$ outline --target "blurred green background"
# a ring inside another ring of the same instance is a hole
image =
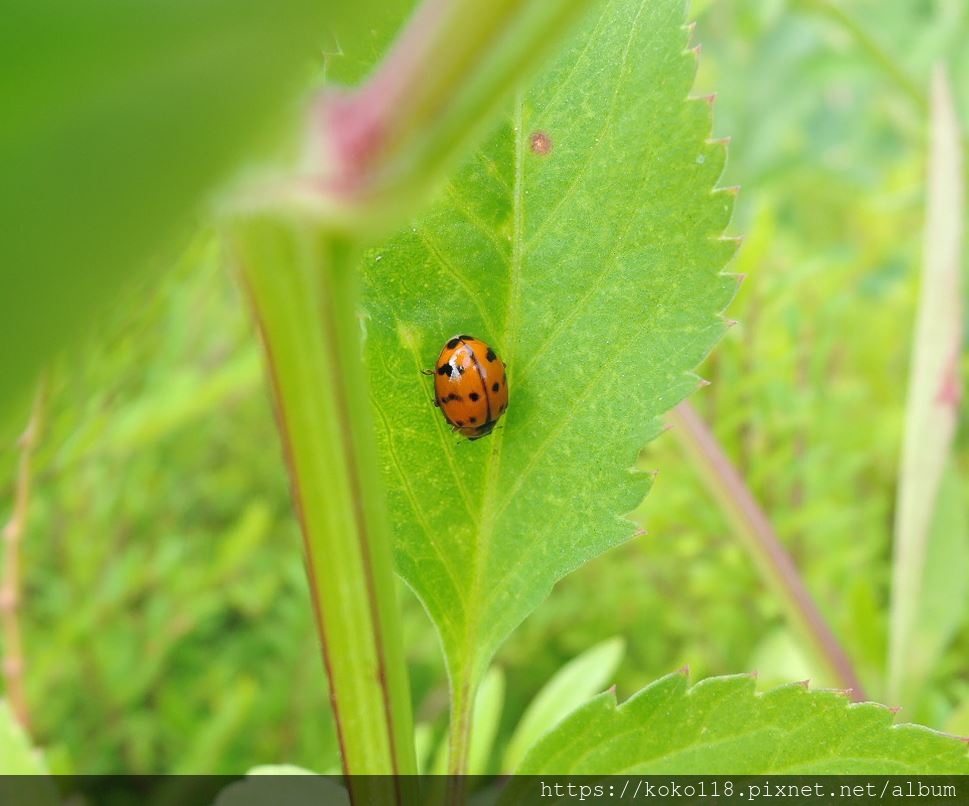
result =
[[[339,763],[303,571],[299,538],[252,326],[214,234],[202,228],[163,279],[126,289],[81,341],[53,365],[47,427],[36,456],[35,488],[23,550],[25,585],[22,612],[33,735],[57,773],[240,772],[258,763],[290,762],[323,771]],[[699,373],[713,382],[693,399],[757,496],[875,699],[884,691],[892,523],[921,251],[928,84],[932,64],[946,62],[963,122],[969,114],[969,9],[964,0],[856,0],[837,5],[817,0],[710,0],[693,5],[702,53],[695,94],[717,93],[715,135],[732,137],[725,185],[742,184],[732,230],[746,241],[731,269],[749,275],[728,315],[740,320]],[[779,607],[670,434],[647,450],[641,464],[661,471],[640,515],[650,533],[580,569],[527,621],[497,658],[508,684],[498,751],[527,702],[563,662],[610,635],[623,635],[628,651],[617,677],[620,698],[683,664],[696,676],[757,670],[763,685],[807,677],[825,683],[787,630]],[[909,719],[969,735],[969,639],[964,602],[952,603],[963,610],[960,629]],[[436,636],[413,597],[402,591],[417,719],[443,732],[448,693]],[[0,520],[8,515],[18,454],[12,443],[0,452]],[[955,465],[969,479],[969,447],[962,427]]]

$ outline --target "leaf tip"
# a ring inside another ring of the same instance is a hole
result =
[[[796,681],[796,684],[806,690],[810,689],[810,678]]]
[[[713,189],[712,194],[724,194],[735,197],[740,193],[740,185],[731,185],[733,186],[718,187]]]
[[[739,324],[739,320],[731,318],[723,317],[723,320],[727,329],[731,329]]]
[[[689,679],[691,673],[689,665],[687,663],[675,671],[676,673],[686,679]]]
[[[725,147],[729,146],[733,139],[729,136],[724,136],[720,137],[713,137],[705,139],[705,143],[712,146],[720,146]]]
[[[706,379],[702,378],[698,378],[698,383],[697,381],[696,389],[700,389],[711,385],[712,382]]]

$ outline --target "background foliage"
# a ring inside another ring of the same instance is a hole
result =
[[[211,233],[202,231],[163,281],[129,289],[92,332],[54,367],[48,430],[38,452],[36,488],[24,551],[26,586],[23,616],[34,734],[56,772],[238,772],[257,762],[287,761],[319,770],[337,751],[326,707],[297,533],[253,334],[233,278],[224,273]],[[714,384],[693,398],[768,512],[874,697],[883,696],[892,520],[924,207],[925,91],[932,62],[946,59],[964,121],[969,105],[969,13],[962,0],[844,3],[848,22],[821,0],[714,0],[693,6],[702,53],[697,93],[716,90],[715,133],[733,137],[724,184],[743,178],[732,227],[747,240],[732,269],[750,274],[730,312],[739,322],[700,373]],[[671,438],[665,436],[642,458],[642,467],[661,469],[642,514],[649,535],[604,556],[567,578],[499,653],[507,702],[496,734],[500,751],[528,700],[566,660],[614,633],[625,638],[626,656],[616,675],[620,698],[685,663],[698,676],[758,669],[762,685],[808,677],[825,683],[792,641],[774,601]],[[904,716],[969,735],[969,639],[964,604],[960,626],[918,703]],[[433,743],[446,719],[446,685],[438,642],[418,604],[404,592],[414,701]],[[969,452],[963,419],[955,460],[964,496]],[[13,479],[16,451],[0,452],[0,480]],[[11,488],[1,487],[0,515],[5,515]]]

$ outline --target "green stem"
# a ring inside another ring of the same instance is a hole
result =
[[[479,139],[517,86],[596,0],[424,0],[373,76],[363,86],[346,92],[334,91],[322,94],[314,115],[317,125],[316,157],[324,173],[313,180],[309,193],[327,218],[354,232],[385,233],[412,216],[415,203],[434,189],[449,168]]]
[[[411,706],[395,592],[390,535],[384,505],[372,425],[369,388],[360,353],[358,251],[352,243],[324,229],[318,222],[289,212],[241,220],[235,232],[241,272],[263,340],[296,508],[302,528],[311,596],[328,676],[345,772],[349,775],[410,775],[416,773]],[[350,779],[353,802],[403,803],[409,799],[393,779]]]
[[[42,432],[49,388],[48,372],[43,370],[27,425],[18,441],[20,453],[15,482],[13,507],[8,521],[0,533],[4,546],[3,572],[0,578],[0,623],[4,652],[2,658],[4,688],[12,710],[25,733],[29,735],[31,727],[25,682],[25,659],[20,618],[20,603],[23,587],[21,572],[21,547],[27,527],[34,476],[34,456]]]
[[[789,620],[814,650],[814,654],[856,701],[866,700],[867,696],[850,660],[820,612],[791,558],[784,549],[764,512],[736,469],[721,449],[715,437],[689,402],[683,402],[669,416],[676,434],[710,492],[716,499],[767,583],[777,596]]]
[[[447,799],[448,806],[457,806],[464,803],[464,794],[463,778],[468,772],[474,693],[474,689],[468,674],[454,675],[451,694],[451,712],[448,742],[448,773],[449,777]]]

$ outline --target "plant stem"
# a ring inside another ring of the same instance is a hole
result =
[[[25,732],[30,733],[30,719],[25,687],[25,662],[19,616],[19,608],[21,592],[20,549],[27,522],[32,486],[34,453],[39,440],[48,389],[47,377],[44,373],[39,384],[27,426],[18,441],[20,455],[16,478],[12,513],[2,532],[5,547],[4,552],[3,577],[0,587],[0,616],[2,616],[5,653],[2,664],[5,689],[15,716]]]
[[[769,520],[738,472],[723,451],[713,434],[696,411],[687,401],[672,411],[670,417],[676,434],[708,488],[720,505],[768,584],[779,598],[791,622],[808,641],[820,659],[843,688],[849,690],[853,701],[865,701],[867,696],[850,660],[831,630],[804,584],[794,563],[781,544]]]
[[[358,251],[350,242],[325,230],[317,221],[290,213],[241,219],[235,232],[242,275],[263,340],[296,508],[302,528],[310,590],[327,671],[345,773],[356,776],[416,775],[412,717],[392,565],[391,544],[374,441],[369,388],[361,356],[361,331],[358,316]],[[407,798],[401,783],[393,779],[357,778],[349,780],[352,802],[404,803]]]
[[[900,460],[894,536],[887,691],[892,702],[915,703],[920,687],[920,678],[931,665],[924,653],[912,651],[918,644],[920,619],[925,619],[926,563],[930,553],[934,519],[959,420],[963,383],[959,372],[964,326],[961,286],[965,193],[961,179],[963,158],[958,117],[945,71],[940,65],[933,76],[921,281],[909,372],[903,448]]]
[[[311,158],[322,170],[309,191],[328,217],[355,232],[386,233],[413,215],[415,200],[426,196],[474,141],[480,137],[513,90],[596,0],[424,0],[371,78],[363,86],[348,91],[334,90],[322,93],[314,111],[316,138],[311,141]]]
[[[448,780],[447,803],[451,806],[457,806],[464,803],[464,786],[463,777],[467,775],[470,747],[474,692],[470,677],[466,674],[456,675],[451,692],[451,705],[448,742]]]

